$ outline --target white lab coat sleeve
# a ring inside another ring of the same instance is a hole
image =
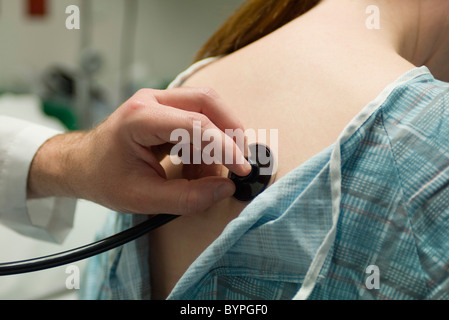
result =
[[[62,243],[72,228],[76,204],[76,199],[56,198],[50,198],[35,200],[27,200],[27,179],[30,166],[36,152],[43,143],[60,132],[35,124],[21,120],[8,117],[0,116],[0,223],[23,235],[44,241]]]

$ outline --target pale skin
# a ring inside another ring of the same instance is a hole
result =
[[[340,133],[353,118],[388,85],[409,70],[425,64],[439,80],[449,80],[449,0],[413,0],[377,1],[327,0],[311,11],[268,36],[202,69],[185,83],[185,87],[211,87],[228,103],[231,112],[237,113],[245,128],[260,129],[279,129],[277,180],[336,141]],[[188,267],[208,245],[218,237],[225,226],[248,205],[229,197],[200,214],[181,218],[150,234],[150,264],[153,299],[165,299]],[[381,15],[380,30],[368,30],[365,24],[367,17],[365,10],[369,5],[378,5]],[[183,178],[183,171],[166,161],[163,166],[171,178]],[[222,175],[226,176],[227,170],[222,170]]]
[[[266,37],[206,67],[190,79],[184,86],[194,88],[174,91],[141,90],[100,125],[91,131],[59,135],[45,143],[37,153],[30,168],[28,190],[28,198],[59,196],[87,199],[121,212],[147,214],[172,213],[184,216],[150,234],[150,265],[152,280],[152,298],[164,299],[188,267],[198,256],[247,205],[232,198],[234,186],[226,177],[228,170],[244,176],[250,169],[248,165],[180,166],[173,166],[168,159],[158,163],[167,152],[169,132],[177,128],[192,129],[192,120],[200,120],[206,127],[215,127],[221,130],[243,128],[279,130],[277,180],[333,143],[347,124],[390,83],[407,71],[425,64],[439,80],[449,81],[449,0],[325,0],[316,8]],[[370,30],[365,27],[366,15],[365,10],[368,5],[378,5],[381,15],[381,30]]]
[[[159,162],[169,153],[171,146],[170,134],[173,130],[181,128],[191,132],[193,121],[200,121],[202,130],[212,129],[221,134],[223,147],[233,150],[234,160],[226,165],[228,169],[240,175],[247,175],[251,169],[243,154],[232,139],[225,139],[224,129],[231,127],[235,129],[243,128],[235,116],[228,112],[227,107],[212,89],[197,88],[199,89],[178,89],[163,91],[144,89],[139,91],[107,119],[93,130],[59,135],[46,142],[37,152],[31,165],[28,181],[28,198],[41,198],[53,196],[76,198],[90,200],[119,212],[151,215],[161,213],[181,215],[196,214],[205,210],[215,203],[233,195],[235,188],[233,183],[224,177],[211,176],[200,179],[168,179],[164,170]]]

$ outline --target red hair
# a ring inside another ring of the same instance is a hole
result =
[[[229,18],[207,42],[200,50],[196,57],[196,61],[209,57],[229,54],[240,49],[249,44],[265,36],[305,13],[317,5],[321,0],[249,0]]]

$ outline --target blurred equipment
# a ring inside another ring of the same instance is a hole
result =
[[[104,65],[103,56],[96,50],[92,40],[93,21],[92,16],[92,0],[80,0],[79,5],[82,22],[80,30],[80,47],[78,65],[77,70],[68,70],[62,67],[54,66],[45,73],[43,81],[44,88],[40,94],[44,102],[44,112],[49,115],[57,117],[70,130],[87,130],[106,117],[119,105],[128,99],[134,92],[134,87],[130,73],[134,60],[135,39],[137,26],[138,0],[123,0],[123,21],[120,39],[120,57],[118,69],[117,82],[119,87],[116,99],[107,99],[103,91],[95,81],[95,77]]]
[[[92,82],[85,89],[82,93],[82,98],[88,105],[77,106],[77,102],[81,105],[81,101],[77,89],[80,84],[84,85],[87,82],[82,82],[77,72],[63,67],[55,66],[46,71],[43,75],[39,95],[43,103],[43,110],[45,114],[55,117],[60,120],[67,130],[79,130],[89,127],[93,122],[104,118],[109,112],[106,96],[101,87]]]

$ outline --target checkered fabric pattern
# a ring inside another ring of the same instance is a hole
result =
[[[449,298],[449,163],[449,84],[436,80],[425,66],[409,71],[388,87],[353,119],[335,143],[275,183],[251,203],[202,254],[189,268],[170,294],[169,299],[440,299]],[[143,238],[120,248],[91,259],[85,281],[81,289],[81,299],[151,299],[150,271],[148,265],[147,239]],[[117,214],[112,216],[103,236],[124,229],[138,222],[139,217]],[[370,265],[378,269],[378,288],[370,286]],[[181,81],[189,74],[182,74],[177,80]]]

